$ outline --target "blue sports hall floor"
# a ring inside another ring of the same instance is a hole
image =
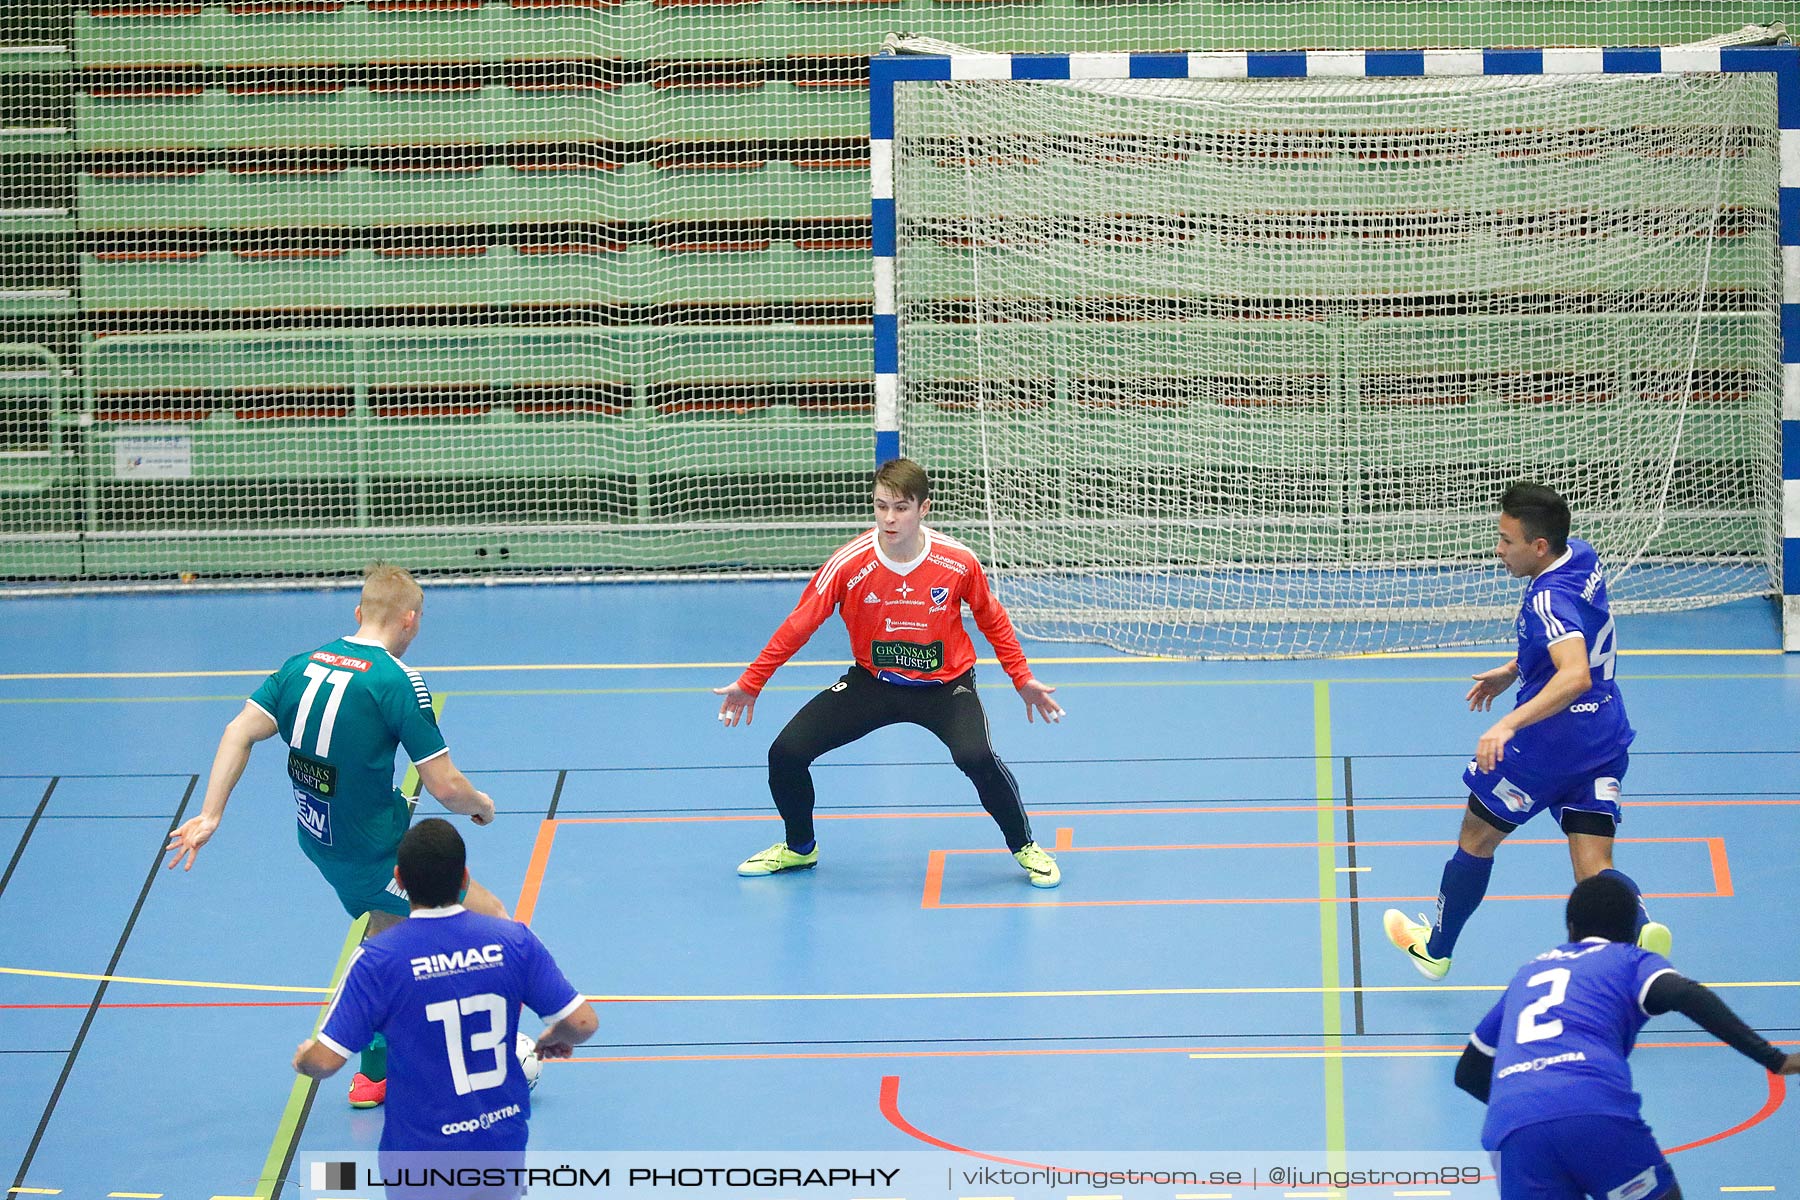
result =
[[[600,1034],[570,1062],[549,1064],[534,1099],[533,1146],[565,1150],[962,1150],[1267,1151],[1475,1149],[1482,1109],[1451,1086],[1451,1068],[1470,1028],[1520,962],[1558,941],[1570,867],[1558,830],[1541,818],[1507,844],[1445,984],[1429,985],[1380,936],[1382,908],[1428,911],[1461,811],[1460,772],[1488,718],[1462,704],[1469,673],[1505,659],[1506,649],[1322,661],[1198,663],[1134,660],[1094,647],[1025,643],[1069,714],[1060,726],[1031,725],[996,666],[981,669],[996,746],[1018,777],[1040,841],[1058,847],[1064,885],[1034,892],[935,740],[915,727],[887,729],[819,763],[821,866],[799,877],[739,880],[734,864],[780,836],[763,779],[766,748],[787,717],[843,670],[848,647],[834,622],[773,682],[749,728],[722,729],[715,697],[789,609],[797,582],[430,588],[423,633],[407,657],[434,689],[455,761],[498,802],[498,821],[465,831],[474,872],[528,920],[601,1013]],[[372,1147],[383,1116],[346,1107],[341,1078],[308,1095],[288,1066],[330,987],[350,923],[298,850],[280,753],[260,746],[215,838],[190,874],[160,869],[169,829],[198,810],[220,729],[283,657],[352,629],[351,591],[7,599],[0,603],[0,1164],[16,1195],[199,1197],[299,1196],[294,1164],[312,1150]],[[1674,959],[1779,1044],[1800,1041],[1800,963],[1795,962],[1800,658],[1780,655],[1772,605],[1756,602],[1682,615],[1620,619],[1620,680],[1637,730],[1618,857],[1675,935]],[[1647,1115],[1690,1198],[1735,1191],[1800,1192],[1800,1145],[1787,1089],[1680,1018],[1654,1020],[1632,1060]]]

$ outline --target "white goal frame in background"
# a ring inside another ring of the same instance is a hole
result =
[[[875,452],[878,464],[901,453],[898,308],[896,294],[897,220],[894,183],[895,88],[911,81],[1122,79],[1392,78],[1434,76],[1519,76],[1593,74],[1769,73],[1776,77],[1780,152],[1779,236],[1782,258],[1780,329],[1782,521],[1781,587],[1784,649],[1800,651],[1800,47],[1785,46],[1501,49],[1428,51],[1325,51],[1027,54],[974,53],[879,55],[870,59],[870,114],[874,299]]]

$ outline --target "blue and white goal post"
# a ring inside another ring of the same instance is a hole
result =
[[[1781,594],[1785,648],[1800,649],[1800,48],[1778,46],[1035,54],[886,52],[869,60],[876,461],[903,452],[980,484],[934,520],[981,545],[1009,582],[1008,604],[1052,613],[1037,636],[1092,639],[1150,654],[1318,653],[1488,641],[1516,613],[1516,587],[1494,591],[1490,552],[1497,482],[1537,475],[1570,495],[1579,534],[1602,546],[1622,611],[1670,609]],[[1172,627],[1237,621],[1252,631],[1203,645]],[[1127,631],[1054,614],[1122,607]],[[1296,645],[1264,643],[1261,629],[1298,623],[1311,629]],[[1083,493],[1079,503],[1044,499],[1056,476]],[[1012,137],[1041,111],[1047,132],[1036,143]],[[1133,116],[1141,92],[1158,116]]]

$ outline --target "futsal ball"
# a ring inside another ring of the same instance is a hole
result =
[[[536,1039],[522,1031],[517,1035],[516,1050],[521,1068],[529,1089],[534,1090],[538,1084],[541,1074],[542,1064],[536,1052]]]

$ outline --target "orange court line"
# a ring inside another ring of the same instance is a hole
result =
[[[1320,812],[1398,812],[1465,811],[1466,801],[1460,803],[1321,805],[1314,804],[1270,805],[1248,802],[1175,807],[1164,806],[1141,808],[1119,807],[1045,810],[1029,813],[1035,817],[1228,814],[1232,815],[1303,814],[1317,817]],[[559,824],[634,824],[775,821],[780,818],[772,810],[765,814],[708,814],[657,816],[600,816],[555,818]],[[965,809],[925,812],[815,813],[815,821],[943,819],[992,819],[976,805]],[[1624,807],[1800,806],[1800,798],[1734,798],[1726,799],[1627,799]],[[1446,844],[1454,841],[1454,837],[1443,839]]]
[[[541,822],[513,918],[520,923],[529,925],[533,915],[556,835],[557,820],[546,819]]]
[[[921,909],[982,909],[1036,907],[1098,907],[1224,904],[1402,903],[1432,901],[1435,896],[1319,896],[1072,900],[948,903],[941,898],[947,856],[998,854],[1004,851],[987,848],[954,848],[929,851]],[[1663,837],[1659,838],[1624,838],[1617,841],[1637,843],[1706,843],[1715,886],[1708,892],[1644,893],[1647,899],[1692,898],[1728,898],[1734,895],[1724,839],[1717,837]],[[1176,844],[1076,847],[1058,847],[1059,852],[1075,853],[1216,850],[1307,849],[1350,846],[1350,841],[1298,842]],[[1356,841],[1357,847],[1414,847],[1446,844],[1436,840]],[[1488,895],[1487,901],[1565,900],[1565,894],[1539,895]],[[1561,839],[1519,839],[1514,845],[1563,845]]]

